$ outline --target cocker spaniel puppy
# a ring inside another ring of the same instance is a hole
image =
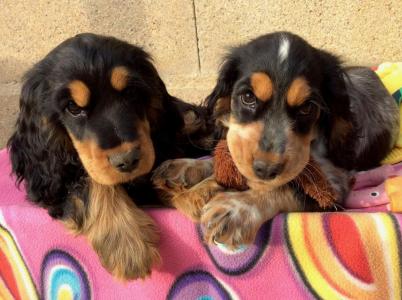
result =
[[[158,236],[154,223],[149,216],[137,207],[135,203],[151,204],[156,195],[150,181],[150,172],[164,160],[185,156],[196,157],[205,153],[201,141],[210,127],[204,120],[205,110],[185,103],[169,95],[147,53],[137,47],[111,37],[106,37],[93,34],[80,34],[61,43],[26,74],[20,98],[20,112],[14,133],[8,143],[13,169],[19,183],[24,182],[30,200],[46,209],[53,218],[59,219],[76,233],[85,235],[99,255],[102,264],[115,276],[124,279],[142,278],[150,273],[152,265],[159,261]]]
[[[244,192],[234,191],[223,192],[211,176],[191,187],[183,178],[168,171],[163,172],[164,180],[176,180],[176,186],[187,186],[185,193],[160,183],[159,188],[171,194],[175,203],[186,203],[178,206],[186,214],[204,224],[206,241],[223,243],[233,248],[252,242],[260,225],[280,212],[299,211],[316,209],[315,204],[293,181],[308,164],[311,157],[319,164],[340,203],[349,192],[349,170],[363,170],[377,166],[394,145],[399,127],[399,121],[397,105],[374,72],[366,67],[343,67],[338,58],[330,53],[313,47],[300,37],[289,32],[276,32],[259,37],[248,43],[232,49],[224,61],[215,87],[207,100],[209,108],[222,116],[227,127],[226,139],[233,159],[238,169],[246,178],[250,189]],[[185,172],[212,174],[211,162],[198,162],[196,166],[191,160],[167,161],[159,170],[170,170],[173,166]]]

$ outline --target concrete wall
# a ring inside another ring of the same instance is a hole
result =
[[[137,0],[133,1],[91,0],[30,1],[10,0],[0,0],[0,147],[4,146],[5,141],[10,132],[17,110],[17,100],[21,75],[33,64],[63,40],[80,32],[91,32],[112,35],[142,46],[153,55],[157,66],[171,93],[190,101],[198,101],[206,96],[213,84],[221,57],[227,47],[246,41],[260,34],[278,30],[288,30],[300,34],[314,45],[340,54],[346,62],[356,64],[375,64],[383,61],[402,60],[402,1],[398,0],[278,0],[257,0],[253,1],[227,0],[186,0],[164,1]]]

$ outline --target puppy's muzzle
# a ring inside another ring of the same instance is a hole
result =
[[[272,163],[256,159],[258,160],[254,160],[253,164],[253,168],[255,175],[259,178],[263,180],[271,180],[275,178],[282,173],[284,166],[282,163]]]
[[[140,160],[141,154],[140,148],[139,147],[135,147],[135,148],[127,152],[119,153],[111,155],[108,157],[110,164],[118,170],[118,171],[126,173],[133,171],[138,165]]]

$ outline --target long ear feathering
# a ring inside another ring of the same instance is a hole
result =
[[[345,71],[339,58],[323,50],[317,50],[320,59],[320,63],[323,69],[322,88],[322,95],[328,107],[328,111],[325,115],[326,121],[326,128],[325,135],[327,136],[329,143],[329,150],[335,160],[338,164],[346,160],[348,156],[353,157],[353,147],[354,141],[352,131],[356,126],[353,119],[350,108],[350,100],[345,81],[349,79]],[[337,157],[342,153],[342,157]]]
[[[345,80],[347,80],[347,75],[342,66],[342,62],[340,58],[328,52],[322,50],[318,50],[319,57],[321,66],[323,68],[322,89],[323,90],[325,99],[328,103],[330,110],[335,113],[339,113],[348,118],[350,117],[350,102],[348,94],[346,89]]]
[[[169,94],[165,85],[153,63],[152,57],[141,49],[141,52],[145,60],[137,60],[133,63],[135,67],[140,67],[143,72],[142,73],[152,94],[151,101],[148,112],[148,118],[151,126],[151,130],[154,132],[166,129],[166,125],[170,128],[175,128],[172,131],[180,130],[184,123],[182,117],[175,104],[178,100]],[[166,115],[172,116],[166,119]]]
[[[234,84],[238,76],[238,62],[236,58],[232,55],[227,55],[223,62],[220,69],[219,74],[216,85],[211,93],[205,100],[205,104],[208,109],[212,114],[219,98],[226,97],[230,97],[232,90]]]
[[[38,66],[26,74],[20,97],[20,113],[17,120],[15,132],[8,141],[8,146],[12,164],[18,186],[23,180],[30,200],[49,209],[49,213],[54,217],[62,217],[62,208],[68,186],[72,181],[78,167],[70,167],[79,163],[65,131],[59,126],[55,125],[57,121],[57,116],[46,113],[46,105],[50,105],[50,91],[44,76]]]

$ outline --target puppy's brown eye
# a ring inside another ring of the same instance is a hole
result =
[[[298,114],[302,116],[307,116],[313,113],[315,108],[314,104],[310,102],[305,104],[298,110]]]
[[[250,92],[243,93],[245,94],[240,95],[240,99],[242,103],[243,104],[250,107],[254,108],[256,103],[256,98],[254,94]]]
[[[73,101],[69,101],[66,108],[67,111],[74,116],[76,116],[81,115],[85,113],[84,109],[80,107]]]

